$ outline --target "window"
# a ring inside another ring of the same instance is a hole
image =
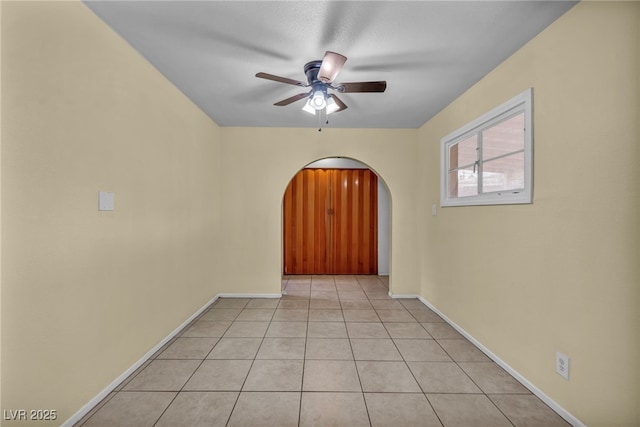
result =
[[[532,203],[532,88],[524,92],[442,139],[441,144],[441,206],[516,204]]]

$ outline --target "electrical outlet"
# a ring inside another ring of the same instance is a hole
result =
[[[570,360],[568,356],[560,352],[556,352],[556,372],[563,377],[569,381],[569,362]]]

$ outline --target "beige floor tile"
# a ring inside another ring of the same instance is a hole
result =
[[[278,308],[275,312],[273,316],[272,321],[301,321],[306,322],[308,319],[308,314],[309,310],[305,308],[306,309],[282,309]]]
[[[219,309],[223,308],[227,309],[232,308],[237,308],[241,309],[245,307],[249,303],[250,299],[248,298],[221,298],[216,301],[212,307],[214,309]]]
[[[307,338],[305,359],[310,359],[353,360],[353,355],[349,339],[319,338]]]
[[[202,315],[199,320],[212,321],[234,321],[243,309],[237,308],[216,308],[214,307]]]
[[[384,323],[384,326],[389,334],[392,338],[409,339],[415,338],[416,339],[427,339],[432,338],[420,324],[415,322],[411,323],[401,322],[390,322],[388,323]]]
[[[514,394],[518,393],[527,394],[531,392],[495,363],[491,362],[464,362],[458,364],[486,394],[492,394],[505,393]]]
[[[310,295],[310,297],[313,301],[314,299],[323,300],[338,300],[338,294],[336,290],[325,291],[319,290],[311,290]]]
[[[445,427],[511,427],[512,425],[508,420],[486,396],[481,394],[427,394],[427,397]]]
[[[115,426],[130,427],[138,427],[153,426],[163,412],[169,405],[176,395],[176,392],[119,392],[111,399],[86,422],[82,427],[111,427]]]
[[[277,308],[280,309],[301,309],[308,310],[309,306],[309,299],[280,299]]]
[[[437,341],[454,360],[458,362],[490,362],[491,360],[481,351],[467,340],[453,339],[438,339]]]
[[[434,339],[395,339],[394,341],[404,360],[407,361],[432,361],[436,362],[447,361],[453,361]]]
[[[408,299],[402,298],[404,299],[398,299],[399,302],[408,310],[430,310],[423,302],[418,299]]]
[[[260,309],[246,308],[242,310],[242,311],[234,321],[270,321],[274,314],[275,309]]]
[[[124,391],[179,391],[198,367],[201,362],[200,360],[156,360],[152,362],[124,387]]]
[[[302,384],[303,364],[303,360],[255,360],[249,372],[242,390],[245,391],[301,391]]]
[[[367,296],[364,291],[360,290],[357,290],[353,291],[338,291],[338,293],[340,300],[366,300]]]
[[[310,294],[310,286],[305,287],[299,286],[293,286],[290,284],[288,284],[284,291],[285,294],[290,297],[309,298]]]
[[[240,322],[233,322],[224,335],[224,337],[251,338],[259,338],[264,337],[269,324],[269,322],[251,322],[244,321]]]
[[[489,397],[510,420],[518,427],[568,427],[571,425],[567,422],[534,395],[490,395]]]
[[[306,427],[311,426],[315,427],[332,426],[367,427],[370,425],[364,400],[363,393],[343,393],[321,392],[302,392],[302,399],[300,417],[300,427]]]
[[[205,360],[185,385],[183,390],[188,391],[240,391],[252,364],[252,360]]]
[[[443,322],[422,322],[421,324],[429,333],[433,338],[440,339],[465,339],[461,334],[448,324]]]
[[[289,280],[286,287],[287,290],[293,290],[302,292],[305,291],[310,292],[311,286],[311,282],[309,281],[303,281]]]
[[[375,310],[371,309],[343,309],[343,314],[345,321],[354,322],[379,322],[380,320]]]
[[[228,427],[270,426],[287,427],[296,427],[298,424],[300,404],[300,392],[242,392],[239,397],[236,405],[228,423]]]
[[[269,326],[266,333],[265,337],[296,338],[302,338],[306,337],[307,333],[307,322],[280,322],[272,321]]]
[[[376,310],[380,309],[381,310],[406,310],[402,304],[398,300],[392,299],[390,300],[372,300],[371,303]]]
[[[461,369],[454,362],[407,362],[408,366],[425,393],[481,393],[481,391]]]
[[[303,391],[328,391],[337,392],[341,391],[358,392],[362,391],[355,363],[354,361],[331,360],[306,360],[304,369]]]
[[[402,357],[391,339],[387,338],[362,339],[352,338],[351,343],[355,360],[396,360],[401,361]]]
[[[381,276],[363,275],[359,275],[355,277],[362,287],[363,286],[368,285],[383,286],[383,282],[381,278]]]
[[[418,384],[404,362],[388,361],[357,361],[356,363],[362,386],[363,392],[421,392],[420,388]]]
[[[358,282],[355,275],[334,275],[334,280],[336,284],[341,283],[358,283]]]
[[[139,367],[117,386],[115,387],[114,392],[118,392],[123,390],[128,384],[130,382],[140,373],[149,366],[153,359],[148,359],[139,366]]]
[[[305,338],[265,338],[256,356],[257,359],[304,359],[305,347]]]
[[[336,282],[336,287],[338,291],[362,291],[362,287],[355,281],[344,281],[342,282]]]
[[[211,351],[207,357],[207,359],[254,359],[262,342],[262,338],[222,338]]]
[[[293,284],[298,284],[303,285],[305,284],[310,286],[312,278],[310,275],[293,275],[288,277],[288,283]]]
[[[381,290],[379,291],[367,291],[366,294],[368,299],[373,300],[389,300],[393,299],[389,295],[387,291]]]
[[[341,309],[341,305],[340,300],[336,298],[337,299],[314,299],[310,300],[310,309]]]
[[[328,282],[319,282],[313,281],[311,285],[311,291],[325,291],[336,292],[336,287],[335,283],[332,282],[334,281]]]
[[[171,404],[154,427],[223,427],[225,426],[238,397],[238,392],[181,392]]]
[[[326,322],[334,321],[343,322],[344,320],[341,309],[313,309],[313,308],[309,310],[309,322],[321,321]]]
[[[204,338],[180,337],[175,340],[167,349],[157,356],[158,359],[204,359],[211,350],[218,340],[218,338]]]
[[[372,427],[386,427],[390,426],[407,427],[440,427],[442,426],[435,413],[423,393],[365,393],[364,395]]]
[[[340,303],[342,310],[347,310],[372,309],[373,307],[369,301],[367,300],[341,300]]]
[[[79,421],[74,424],[74,427],[81,427],[95,414],[114,397],[118,394],[117,391],[113,391],[108,393],[106,397],[104,398],[83,416]]]
[[[245,308],[256,309],[275,309],[279,305],[280,299],[278,298],[257,298],[249,301]]]
[[[364,283],[362,284],[361,285],[362,289],[367,293],[371,293],[384,292],[388,294],[389,288],[380,283]]]
[[[181,337],[222,337],[232,322],[230,321],[214,321],[198,320],[187,328],[181,335]]]
[[[312,285],[323,284],[335,285],[335,280],[333,275],[313,275],[311,279],[311,283]]]
[[[341,322],[310,322],[308,325],[308,329],[307,333],[309,338],[347,338],[347,332],[346,328],[345,323]]]
[[[430,310],[418,309],[409,309],[409,311],[414,318],[419,322],[443,322],[443,319],[438,316],[437,314]]]
[[[418,322],[408,311],[404,310],[390,310],[376,309],[378,315],[383,322],[402,322],[407,323]]]
[[[347,322],[346,325],[349,337],[352,338],[389,338],[389,335],[384,327],[382,323],[376,323],[368,322],[370,323],[360,322]]]

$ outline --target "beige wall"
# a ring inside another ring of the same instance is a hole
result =
[[[219,255],[220,187],[219,128],[80,2],[2,2],[2,409],[57,409],[58,425],[82,407],[217,293],[213,278]],[[97,212],[98,194],[99,190],[115,192],[115,212]]]
[[[640,3],[588,2],[577,5],[420,129],[421,185],[424,189],[419,210],[426,213],[439,199],[439,139],[529,87],[534,87],[534,205],[442,208],[436,218],[426,215],[422,227],[422,295],[430,302],[564,408],[589,426],[640,426],[640,306],[639,302],[640,204],[639,147]],[[555,351],[562,351],[571,357],[570,381],[565,380],[554,372]]]
[[[282,269],[282,198],[290,179],[304,166],[318,159],[339,156],[357,159],[368,165],[384,180],[391,193],[391,291],[398,294],[419,293],[418,242],[414,234],[416,218],[417,130],[369,129],[324,129],[320,132],[313,128],[278,129],[274,128],[222,128],[223,184],[223,221],[225,225],[224,284],[226,292],[250,292],[279,293]]]

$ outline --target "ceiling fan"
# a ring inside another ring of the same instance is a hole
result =
[[[303,110],[316,115],[317,111],[325,110],[327,115],[348,108],[335,94],[328,92],[332,90],[341,93],[384,92],[386,88],[386,81],[360,82],[333,84],[336,77],[342,68],[347,59],[345,56],[327,50],[322,61],[318,60],[308,62],[304,67],[304,71],[307,78],[307,83],[301,81],[260,72],[255,75],[257,77],[302,87],[311,87],[310,91],[298,94],[275,103],[276,106],[285,106],[302,99],[308,98]]]

